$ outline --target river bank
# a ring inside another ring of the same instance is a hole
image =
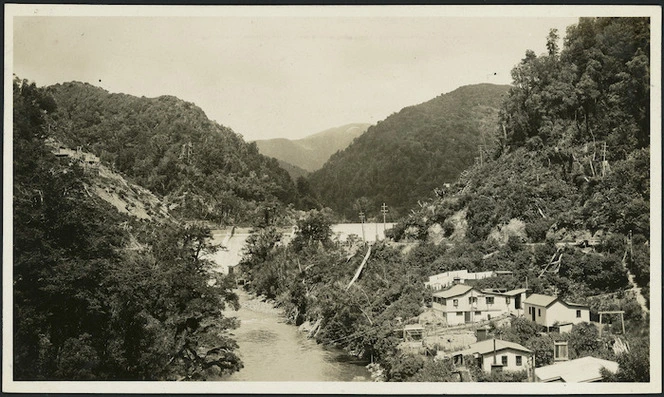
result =
[[[288,324],[280,309],[274,307],[271,302],[267,302],[242,290],[235,290],[240,299],[241,308],[237,311],[227,310],[224,315],[236,317],[240,320],[240,326],[231,333],[239,346],[238,353],[244,364],[244,369],[218,380],[229,381],[371,381],[369,372],[365,367],[367,363],[358,361],[341,350],[320,345],[312,339],[307,338],[307,333],[300,331],[296,326]]]

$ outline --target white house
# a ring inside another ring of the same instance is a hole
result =
[[[584,305],[566,302],[552,296],[537,294],[532,294],[523,302],[524,308],[524,315],[528,318],[540,325],[548,328],[555,325],[570,324],[574,324],[590,321],[590,312],[589,307]]]
[[[464,356],[471,355],[476,359],[479,366],[484,372],[491,372],[492,367],[498,367],[504,371],[519,371],[528,370],[529,360],[532,356],[532,351],[519,344],[502,340],[489,339],[473,344],[465,350],[451,353],[455,364],[460,365],[464,364]]]
[[[495,292],[491,290],[486,290],[480,291],[469,285],[457,284],[446,290],[432,293],[432,308],[436,311],[441,312],[446,320],[447,325],[454,325],[484,321],[510,313],[519,314],[519,306],[523,298],[525,298],[526,289],[503,292]]]
[[[496,296],[495,302],[502,304],[504,303],[506,312],[519,316],[523,314],[523,303],[526,299],[527,289],[523,288],[511,290],[487,289],[483,289],[481,292],[488,296]]]
[[[470,273],[464,269],[462,270],[450,271],[434,275],[429,277],[429,281],[424,284],[434,291],[439,291],[456,284],[462,284],[469,280],[478,280],[495,276],[494,272],[492,271]]]
[[[588,356],[568,361],[561,362],[535,369],[535,373],[538,382],[553,382],[576,383],[597,382],[603,379],[600,371],[603,367],[613,373],[617,371],[619,366],[617,362],[606,360]]]

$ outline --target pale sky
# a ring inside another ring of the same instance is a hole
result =
[[[248,140],[282,137],[296,139],[330,128],[353,122],[375,123],[407,106],[418,104],[464,85],[484,82],[506,84],[511,82],[510,71],[530,48],[539,54],[545,52],[546,37],[550,28],[558,28],[562,39],[566,27],[577,22],[577,17],[471,17],[411,16],[373,17],[362,16],[330,17],[264,16],[243,16],[185,17],[86,17],[40,16],[14,17],[14,73],[41,86],[76,80],[99,86],[109,91],[149,97],[173,95],[202,107],[209,118],[231,128]]]

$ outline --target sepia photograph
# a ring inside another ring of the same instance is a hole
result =
[[[661,393],[661,8],[657,6],[224,6],[4,4],[3,271],[2,392],[59,393],[552,394]]]

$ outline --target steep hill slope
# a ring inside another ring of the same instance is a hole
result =
[[[358,209],[354,202],[363,197],[367,208],[361,208],[370,215],[376,215],[383,201],[390,206],[393,217],[402,214],[419,200],[430,196],[435,188],[454,181],[461,171],[472,164],[481,144],[490,144],[483,138],[496,128],[499,107],[508,90],[508,86],[480,84],[460,88],[424,103],[406,108],[371,127],[345,150],[333,155],[323,168],[310,175],[311,186],[320,196],[323,203],[350,218],[356,218]]]
[[[263,154],[291,164],[310,172],[317,170],[327,161],[332,154],[347,147],[354,139],[364,133],[370,124],[355,123],[329,129],[298,140],[290,140],[281,138],[277,139],[261,140],[256,141],[259,151]]]
[[[294,185],[287,173],[279,167],[276,160],[260,155],[255,145],[244,142],[241,137],[228,128],[209,120],[200,108],[171,96],[152,98],[138,97],[122,94],[113,94],[88,84],[74,82],[47,87],[58,105],[50,128],[54,136],[70,147],[79,147],[96,155],[112,169],[122,173],[163,198],[175,215],[186,218],[231,223],[245,221],[264,204],[274,207],[274,202],[291,203],[296,195]]]
[[[52,139],[47,139],[46,144],[63,166],[68,167],[76,165],[83,168],[86,175],[85,184],[85,190],[90,197],[96,196],[114,207],[119,212],[138,219],[153,221],[157,222],[174,221],[169,214],[167,206],[149,190],[128,181],[121,175],[113,171],[99,162],[99,158],[93,154],[79,150],[73,150]]]
[[[433,272],[466,268],[471,271],[500,269],[514,271],[515,285],[522,285],[526,277],[533,291],[560,295],[574,301],[589,302],[589,296],[604,293],[614,293],[629,288],[628,275],[635,280],[647,298],[650,276],[650,196],[649,55],[648,20],[635,18],[582,19],[570,28],[562,51],[557,50],[555,33],[549,36],[549,54],[537,56],[530,50],[513,71],[515,81],[501,110],[498,144],[484,159],[467,169],[449,189],[441,189],[437,198],[424,204],[393,229],[394,238],[441,242],[453,242],[455,247],[434,261]]]

